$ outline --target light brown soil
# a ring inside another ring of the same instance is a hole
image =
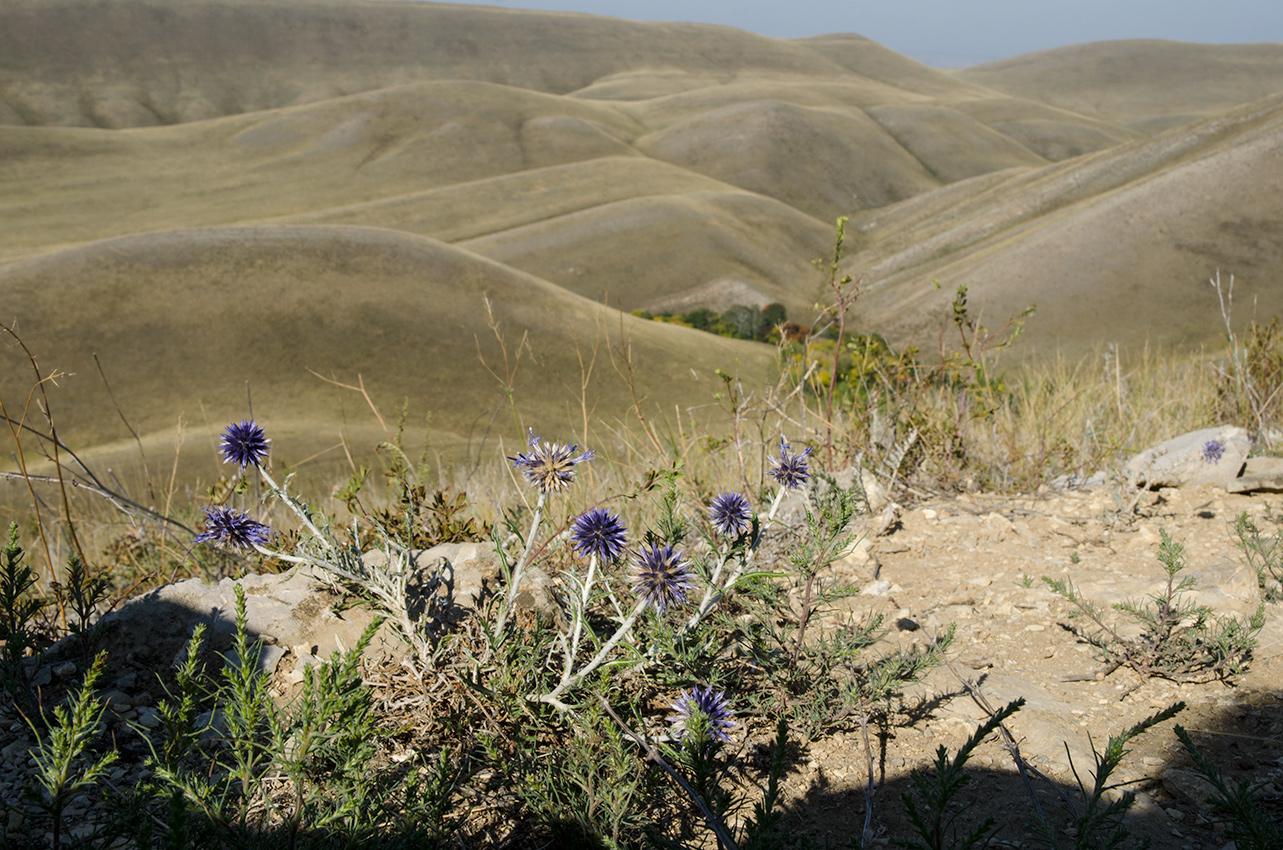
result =
[[[1183,713],[1136,739],[1116,778],[1141,793],[1128,823],[1136,836],[1150,836],[1157,848],[1223,848],[1229,840],[1222,830],[1207,824],[1209,811],[1186,770],[1189,764],[1171,728],[1178,722],[1227,774],[1265,783],[1264,796],[1278,804],[1283,772],[1283,606],[1272,603],[1248,672],[1227,683],[1188,684],[1137,676],[1123,667],[1107,674],[1094,649],[1070,630],[1070,604],[1049,589],[1041,577],[1068,578],[1090,599],[1104,606],[1155,591],[1166,575],[1156,557],[1161,529],[1185,544],[1187,572],[1199,581],[1200,595],[1223,614],[1255,610],[1255,584],[1236,545],[1232,520],[1244,510],[1261,522],[1266,498],[1234,495],[1209,487],[1144,494],[1134,516],[1106,489],[1045,494],[1032,498],[977,496],[926,501],[902,512],[899,525],[873,541],[867,561],[858,555],[834,566],[866,586],[851,608],[881,613],[900,626],[890,639],[922,644],[953,622],[958,627],[949,669],[938,669],[907,701],[923,700],[916,715],[886,729],[870,729],[875,783],[872,824],[876,842],[907,832],[900,794],[910,787],[908,772],[928,766],[941,744],[954,754],[986,715],[966,692],[965,677],[995,709],[1022,695],[1029,703],[1007,723],[1025,758],[1048,779],[1033,786],[1047,816],[1060,828],[1068,822],[1059,792],[1077,790],[1069,761],[1089,786],[1093,769],[1091,745],[1103,750],[1109,738],[1178,700],[1188,704]],[[786,779],[787,797],[798,827],[822,846],[844,846],[863,829],[866,770],[863,740],[857,729],[805,746]],[[1001,741],[989,739],[977,751],[965,799],[975,805],[958,823],[993,814],[1004,827],[998,838],[1028,845],[1032,804]]]

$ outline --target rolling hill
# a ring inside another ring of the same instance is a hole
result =
[[[319,444],[332,445],[343,428],[363,446],[384,438],[358,395],[337,390],[316,375],[355,385],[360,377],[375,403],[388,414],[406,401],[411,424],[431,415],[432,429],[447,445],[479,440],[498,420],[501,432],[513,431],[499,375],[516,365],[513,390],[529,423],[548,432],[582,428],[581,401],[606,428],[618,425],[632,402],[629,388],[612,367],[626,343],[637,365],[636,387],[640,397],[667,409],[708,403],[707,389],[697,377],[717,369],[738,370],[753,384],[769,378],[772,354],[762,346],[629,317],[536,278],[435,240],[382,229],[325,226],[177,230],[111,239],[0,268],[6,308],[20,318],[18,332],[46,369],[62,373],[56,411],[62,435],[74,445],[108,445],[129,438],[118,417],[103,415],[118,401],[135,428],[147,434],[172,429],[179,415],[197,432],[215,431],[246,412],[246,386],[252,390],[254,413],[287,440],[294,461]],[[18,351],[7,350],[0,390],[8,400],[25,399],[32,379]],[[581,398],[581,350],[586,355],[601,347]],[[506,357],[487,316],[487,300],[507,349]],[[97,356],[110,382],[112,396],[98,375]],[[346,423],[338,415],[345,407],[355,415]]]
[[[1040,308],[1028,327],[1047,350],[1082,354],[1098,342],[1138,343],[1150,341],[1174,348],[1217,343],[1225,332],[1216,297],[1206,281],[1217,273],[1237,275],[1238,321],[1283,314],[1283,291],[1277,274],[1283,255],[1277,186],[1283,178],[1283,96],[1275,96],[1196,125],[1033,172],[979,178],[954,186],[952,195],[916,199],[854,220],[867,239],[851,263],[866,273],[870,291],[862,306],[864,321],[903,343],[933,341],[956,284],[971,283],[970,302],[983,304],[991,327],[1032,303]]]
[[[771,348],[621,316],[621,311],[784,303],[792,319],[808,323],[823,292],[814,260],[831,252],[834,218],[850,215],[847,265],[867,286],[853,321],[899,345],[932,340],[951,291],[963,281],[990,322],[1037,302],[1030,340],[1076,352],[1100,341],[1194,343],[1215,340],[1221,323],[1205,281],[1218,267],[1269,312],[1283,309],[1273,271],[1283,258],[1278,200],[1283,46],[1115,42],[1046,51],[958,72],[936,71],[851,32],[783,42],[728,28],[445,4],[337,0],[13,0],[0,8],[0,320],[14,325],[47,366],[63,369],[62,428],[85,444],[118,445],[128,432],[108,410],[95,353],[124,411],[155,439],[180,414],[208,429],[243,411],[248,380],[256,412],[298,435],[334,434],[354,402],[307,370],[352,383],[358,374],[386,409],[409,398],[411,417],[429,416],[440,439],[462,446],[487,426],[516,438],[491,369],[499,362],[484,295],[512,348],[525,338],[517,392],[526,417],[570,425],[581,420],[577,342],[629,338],[645,395],[668,411],[707,403],[711,369],[737,368],[759,383],[770,375]],[[599,355],[587,402],[605,422],[625,419],[632,398]],[[0,378],[4,399],[24,397],[29,383],[19,361]]]

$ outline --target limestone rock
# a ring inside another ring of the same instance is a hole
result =
[[[210,585],[199,579],[189,579],[152,590],[130,600],[100,621],[102,639],[114,669],[140,673],[142,681],[154,681],[153,675],[179,660],[197,624],[206,624],[205,651],[228,657],[235,632],[236,601],[235,588],[239,586],[245,591],[247,631],[258,643],[257,664],[271,674],[290,646],[307,645],[315,655],[326,658],[335,651],[352,648],[376,615],[365,607],[336,612],[340,597],[317,579],[301,571],[288,574],[251,575]],[[405,652],[404,646],[386,623],[367,650],[366,657],[395,656]],[[51,647],[51,656],[78,651],[71,638]]]
[[[861,481],[871,513],[877,513],[887,506],[889,501],[889,495],[886,489],[880,482],[875,474],[866,469],[861,469]]]
[[[544,570],[538,567],[533,567],[527,571],[523,578],[519,592],[514,601],[515,614],[519,623],[523,624],[532,623],[536,618],[560,630],[566,627],[565,615],[556,598],[553,580]]]
[[[1210,483],[1227,490],[1243,468],[1251,447],[1250,437],[1244,429],[1231,426],[1222,426],[1187,433],[1163,442],[1136,455],[1124,466],[1127,478],[1134,486],[1148,488],[1193,486]]]
[[[1025,706],[1005,723],[1020,742],[1021,753],[1026,759],[1035,760],[1041,756],[1052,771],[1065,775],[1070,773],[1071,762],[1079,771],[1090,770],[1093,763],[1087,732],[1098,738],[1103,736],[1103,730],[1083,727],[1073,710],[1077,707],[1036,684],[1020,677],[993,673],[982,678],[981,688],[991,705],[996,708],[1020,697],[1026,700]],[[954,699],[942,708],[941,716],[958,718],[977,725],[988,718],[970,699]]]
[[[453,623],[482,606],[494,595],[501,574],[498,556],[490,544],[468,543],[444,543],[425,550],[408,551],[410,575],[408,582],[409,610],[412,617],[428,616],[446,623]],[[364,554],[362,560],[368,567],[386,563],[386,554],[376,550]]]
[[[1239,477],[1231,481],[1226,489],[1233,493],[1264,492],[1283,492],[1283,458],[1265,457],[1255,457],[1247,460]]]
[[[855,540],[832,564],[833,572],[840,575],[850,575],[860,572],[870,564],[876,560],[871,552],[874,541],[866,535]]]
[[[1215,788],[1204,778],[1199,774],[1192,771],[1176,768],[1172,768],[1163,772],[1161,779],[1164,788],[1175,797],[1205,809],[1209,808],[1208,800],[1216,794]]]
[[[1249,616],[1256,611],[1262,601],[1255,571],[1244,563],[1223,561],[1200,567],[1190,567],[1179,573],[1177,578],[1188,577],[1194,579],[1194,587],[1177,597],[1183,602],[1210,607],[1217,616]],[[1130,576],[1118,573],[1097,573],[1084,569],[1074,579],[1075,586],[1084,597],[1093,603],[1105,608],[1124,602],[1146,603],[1165,589],[1167,578],[1161,566],[1156,561],[1145,575]]]

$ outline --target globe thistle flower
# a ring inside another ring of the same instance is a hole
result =
[[[571,536],[574,550],[584,556],[596,555],[604,564],[618,559],[626,541],[626,530],[619,517],[602,508],[592,508],[575,519],[572,524]]]
[[[565,489],[574,479],[574,468],[577,464],[595,458],[594,450],[587,450],[575,457],[577,445],[563,445],[555,443],[541,443],[531,429],[530,452],[507,458],[519,467],[529,483],[542,493],[554,493]]]
[[[719,495],[712,501],[709,511],[710,520],[714,528],[721,534],[728,537],[735,537],[744,532],[749,526],[752,514],[750,506],[746,498],[738,492],[727,492]]]
[[[194,539],[196,543],[210,542],[245,549],[264,544],[270,539],[271,531],[267,526],[254,520],[243,512],[223,506],[214,506],[205,509],[205,531]]]
[[[686,592],[694,587],[688,563],[682,560],[683,553],[669,545],[662,546],[652,546],[640,552],[632,571],[631,578],[634,590],[644,602],[655,607],[663,614],[668,608],[686,602]]]
[[[1225,445],[1223,441],[1214,439],[1204,444],[1202,448],[1202,458],[1205,463],[1212,464],[1217,464],[1221,459],[1225,450]]]
[[[796,489],[808,481],[810,477],[809,466],[805,459],[812,452],[812,447],[808,447],[802,454],[791,454],[789,444],[781,437],[779,458],[770,458],[773,468],[767,473],[784,487],[790,489]]]
[[[249,465],[258,466],[266,459],[268,452],[268,442],[263,429],[255,420],[243,421],[227,426],[223,434],[219,450],[223,456],[224,463],[231,462],[238,464],[242,471]]]
[[[673,735],[678,739],[697,746],[702,742],[710,743],[716,741],[728,742],[730,738],[728,730],[735,725],[732,719],[733,714],[722,692],[713,692],[711,687],[697,687],[683,693],[671,707],[678,713],[666,719],[673,725]]]

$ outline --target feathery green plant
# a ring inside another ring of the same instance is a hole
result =
[[[1075,631],[1098,649],[1109,664],[1131,668],[1144,679],[1157,676],[1180,681],[1199,681],[1218,678],[1228,679],[1247,670],[1256,635],[1264,625],[1264,605],[1247,618],[1214,617],[1211,609],[1183,598],[1196,584],[1190,576],[1177,577],[1185,569],[1184,546],[1161,529],[1161,540],[1157,556],[1166,574],[1166,582],[1162,590],[1151,597],[1150,603],[1128,601],[1113,605],[1114,609],[1129,615],[1142,626],[1142,634],[1133,638],[1123,636],[1107,619],[1103,610],[1082,596],[1068,579],[1059,580],[1044,576],[1043,580],[1053,592],[1069,601],[1074,607],[1070,618],[1089,621],[1093,628],[1075,627]]]
[[[1094,767],[1090,789],[1084,782],[1075,766],[1073,771],[1078,788],[1077,800],[1066,794],[1060,797],[1070,811],[1074,850],[1110,850],[1122,847],[1129,837],[1129,831],[1122,819],[1135,803],[1136,791],[1122,790],[1124,783],[1111,782],[1112,777],[1128,753],[1126,746],[1130,740],[1177,715],[1185,706],[1184,702],[1174,704],[1135,724],[1117,735],[1111,736],[1103,752],[1097,750],[1093,742],[1092,747]],[[1038,829],[1033,837],[1042,845],[1054,849],[1060,846],[1053,826],[1035,810],[1034,815]]]
[[[90,747],[99,735],[99,724],[106,705],[94,696],[94,688],[106,662],[106,653],[100,653],[86,672],[80,687],[71,698],[69,704],[54,707],[52,723],[42,712],[41,719],[48,733],[42,736],[40,728],[30,717],[27,722],[38,740],[32,755],[35,765],[35,784],[26,787],[26,798],[52,821],[53,846],[59,846],[64,826],[64,810],[73,798],[93,787],[120,755],[113,748],[96,758],[89,754]]]
[[[27,669],[27,654],[37,646],[34,621],[44,605],[32,592],[37,582],[37,576],[23,560],[25,553],[19,543],[17,524],[10,524],[6,542],[0,555],[0,637],[4,647],[0,655],[0,691],[12,707],[29,707],[34,695]]]
[[[934,767],[928,770],[916,769],[910,772],[910,779],[916,796],[908,791],[901,792],[901,800],[917,837],[893,839],[895,845],[918,850],[968,850],[989,845],[999,828],[996,820],[991,814],[960,837],[956,821],[969,807],[955,804],[956,797],[970,780],[965,767],[975,749],[1000,727],[1003,721],[1025,705],[1022,697],[1000,709],[978,728],[951,759],[944,744],[938,747]],[[917,797],[923,802],[920,810]]]
[[[1200,751],[1186,730],[1178,724],[1173,730],[1193,763],[1194,769],[1215,789],[1208,801],[1214,811],[1223,816],[1222,824],[1227,825],[1230,837],[1236,850],[1280,850],[1283,846],[1283,827],[1264,810],[1256,796],[1260,788],[1245,778],[1232,785],[1227,782],[1221,770]]]
[[[1267,503],[1265,521],[1274,523],[1275,534],[1264,534],[1256,522],[1249,517],[1245,510],[1235,518],[1234,531],[1238,545],[1248,565],[1254,570],[1265,601],[1271,602],[1283,599],[1283,540],[1278,532],[1279,526],[1283,524],[1283,517],[1275,516]]]

